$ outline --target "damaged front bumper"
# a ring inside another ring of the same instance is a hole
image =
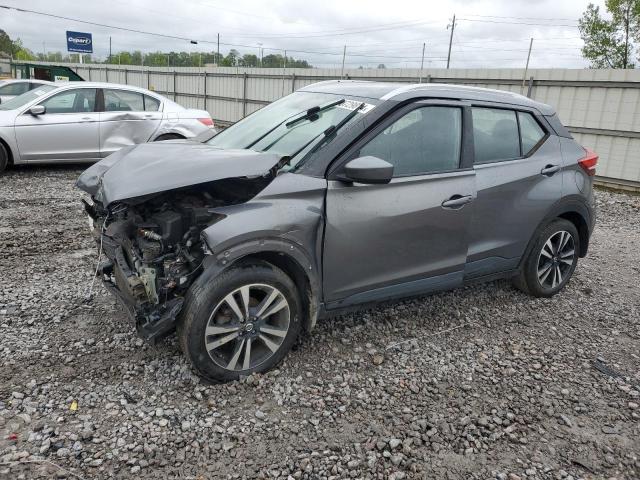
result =
[[[135,300],[135,286],[126,280],[132,275],[117,261],[108,260],[98,265],[97,276],[101,278],[108,291],[115,296],[118,301],[124,308],[130,318],[135,322],[137,334],[144,340],[152,344],[156,343],[174,330],[178,315],[183,307],[184,297],[175,297],[162,304],[153,306],[154,308],[145,307]]]

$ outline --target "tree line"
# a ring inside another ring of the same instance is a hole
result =
[[[197,67],[212,64],[223,66],[278,68],[286,67],[295,68],[313,68],[308,61],[278,54],[269,54],[260,57],[256,54],[241,54],[238,50],[232,49],[225,55],[215,52],[161,52],[121,51],[113,53],[104,61],[97,60],[90,54],[82,54],[82,63],[102,64],[141,65],[159,67]],[[55,52],[35,52],[24,47],[20,39],[12,40],[6,32],[0,29],[0,51],[14,59],[24,61],[69,62],[80,62],[80,54]]]

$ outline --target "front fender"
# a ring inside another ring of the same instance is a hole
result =
[[[324,223],[324,199],[326,187],[326,179],[288,173],[277,176],[262,192],[246,203],[214,209],[221,219],[203,230],[201,235],[209,250],[204,266],[206,275],[215,275],[244,257],[262,253],[273,253],[285,255],[295,262],[307,277],[313,298],[317,300],[321,299],[321,260]]]
[[[14,164],[27,163],[22,160],[19,151],[16,140],[14,126],[9,127],[0,127],[0,142],[2,142],[7,150],[7,153]]]

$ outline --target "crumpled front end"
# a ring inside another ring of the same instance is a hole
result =
[[[85,202],[85,208],[92,221],[97,242],[106,259],[97,270],[107,286],[124,304],[135,319],[140,336],[152,342],[172,331],[189,287],[201,273],[206,247],[201,239],[201,231],[225,216],[215,212],[217,208],[246,202],[260,192],[273,180],[279,157],[273,154],[241,150],[221,150],[197,143],[145,144],[124,148],[88,168],[77,181],[77,186],[91,196],[92,203]]]
[[[138,333],[144,339],[153,343],[174,330],[177,317],[182,308],[187,291],[196,278],[201,274],[206,248],[201,238],[202,230],[225,217],[215,212],[216,208],[246,201],[265,187],[270,182],[271,176],[256,178],[241,178],[220,180],[161,193],[142,200],[138,198],[114,203],[105,208],[94,196],[93,203],[85,202],[85,208],[94,225],[94,235],[105,260],[98,266],[98,273],[108,289],[118,297],[135,320]]]

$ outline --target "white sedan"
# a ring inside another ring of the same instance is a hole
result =
[[[29,79],[9,79],[0,81],[0,103],[5,102],[20,95],[43,85],[54,85],[54,83],[45,80]]]
[[[0,105],[0,173],[10,164],[69,162],[95,162],[126,146],[151,141],[189,138],[213,128],[214,124],[207,111],[185,108],[167,98],[146,89],[123,85],[91,82],[73,82],[62,84],[42,85]]]

